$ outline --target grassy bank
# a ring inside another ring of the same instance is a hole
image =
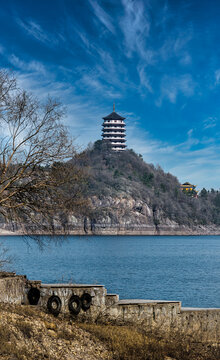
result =
[[[190,343],[189,339],[176,335],[167,340],[156,333],[148,332],[142,328],[109,324],[76,323],[70,318],[65,318],[60,316],[56,318],[48,314],[33,306],[23,306],[4,304],[0,304],[0,360],[39,360],[44,359],[57,360],[148,360],[220,360],[220,348],[194,343]]]
[[[29,306],[20,306],[16,305],[0,304],[0,360],[40,360],[44,359],[55,360],[80,360],[113,359],[110,353],[98,338],[93,339],[92,335],[87,331],[82,329],[76,324],[69,319],[60,318],[56,318],[39,310],[38,308]]]
[[[155,332],[147,332],[144,329],[126,326],[122,326],[103,324],[98,325],[96,324],[80,324],[81,327],[92,334],[94,338],[98,339],[107,345],[108,349],[113,353],[113,359],[118,360],[178,360],[220,360],[220,347],[214,347],[207,345],[203,345],[199,343],[193,343],[188,339],[176,334],[167,340],[161,337]]]

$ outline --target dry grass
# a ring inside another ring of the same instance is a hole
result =
[[[20,319],[16,321],[15,326],[20,330],[24,337],[25,338],[30,339],[32,337],[33,333],[32,325],[28,322],[24,321],[26,320]]]
[[[98,340],[93,341],[91,334],[79,328],[77,324],[73,323],[67,318],[55,318],[51,315],[46,313],[35,307],[4,304],[0,304],[0,360],[39,360],[43,359],[58,360],[67,360],[71,359],[78,360],[83,360],[110,359],[113,357],[108,357],[109,352],[106,347]]]
[[[190,342],[188,338],[176,334],[168,339],[159,335],[159,332],[148,332],[142,327],[138,327],[105,323],[101,324],[79,323],[75,323],[71,319],[57,318],[43,312],[39,309],[35,307],[0,304],[0,359],[3,360],[15,359],[20,360],[38,360],[46,358],[53,360],[69,360],[70,358],[88,360],[104,360],[102,359],[116,360],[220,360],[220,348]]]
[[[114,360],[163,360],[167,359],[184,360],[220,360],[220,348],[210,346],[199,343],[190,343],[189,339],[185,338],[181,335],[176,334],[168,340],[164,338],[159,337],[157,333],[147,333],[142,329],[129,326],[121,326],[105,324],[81,324],[82,328],[88,331],[100,340],[106,343],[109,349],[114,355]]]
[[[7,359],[9,354],[10,355],[14,356],[11,358],[19,360],[23,360],[28,357],[28,353],[25,347],[17,347],[15,339],[15,333],[11,331],[11,329],[4,326],[0,326],[0,359]]]

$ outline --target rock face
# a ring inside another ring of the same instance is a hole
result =
[[[86,230],[89,231],[90,230],[95,233],[114,232],[128,231],[143,230],[155,231],[154,215],[147,203],[142,201],[133,199],[131,196],[111,197],[110,196],[100,199],[95,196],[91,198],[92,206],[94,210],[93,215],[88,222],[87,218],[87,225]]]
[[[170,219],[162,209],[154,209],[148,200],[144,200],[136,199],[125,193],[121,193],[119,197],[106,196],[101,198],[93,195],[88,201],[92,210],[88,216],[82,216],[79,214],[70,214],[68,220],[68,226],[65,230],[70,234],[91,235],[220,235],[220,227],[214,224],[206,225],[199,224],[195,225],[179,224],[175,221]],[[18,227],[13,227],[9,224],[2,224],[0,230],[0,234],[22,234],[22,229]],[[62,233],[62,224],[56,221],[55,230],[57,227],[57,233]]]
[[[137,200],[128,195],[123,195],[120,197],[111,197],[109,196],[102,199],[95,196],[91,197],[91,201],[93,210],[92,216],[88,217],[72,216],[69,217],[69,228],[71,233],[75,233],[92,235],[220,235],[220,227],[214,225],[197,225],[195,226],[181,225],[167,217],[165,213],[160,209],[153,210],[147,202],[146,200]]]

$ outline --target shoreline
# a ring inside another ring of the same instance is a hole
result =
[[[0,237],[5,236],[72,236],[132,236],[220,236],[220,227],[206,226],[199,226],[201,227],[187,228],[189,227],[159,229],[155,230],[151,229],[147,230],[129,229],[97,229],[97,231],[88,231],[86,232],[82,229],[71,230],[67,232],[59,231],[53,234],[45,232],[45,233],[41,232],[37,233],[25,233],[21,230],[13,231],[5,229],[0,229]]]

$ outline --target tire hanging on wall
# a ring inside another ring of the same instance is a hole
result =
[[[84,293],[81,297],[82,309],[85,311],[87,311],[90,307],[92,303],[92,296],[88,293]]]
[[[72,295],[69,300],[68,305],[69,310],[71,314],[76,315],[78,315],[80,311],[82,306],[81,299],[76,295]]]
[[[47,304],[47,308],[49,312],[56,316],[58,316],[61,310],[62,305],[61,301],[59,297],[55,295],[52,295],[48,300]]]
[[[37,305],[39,301],[40,297],[40,290],[34,287],[31,287],[30,290],[29,290],[27,295],[28,299],[30,305]]]

